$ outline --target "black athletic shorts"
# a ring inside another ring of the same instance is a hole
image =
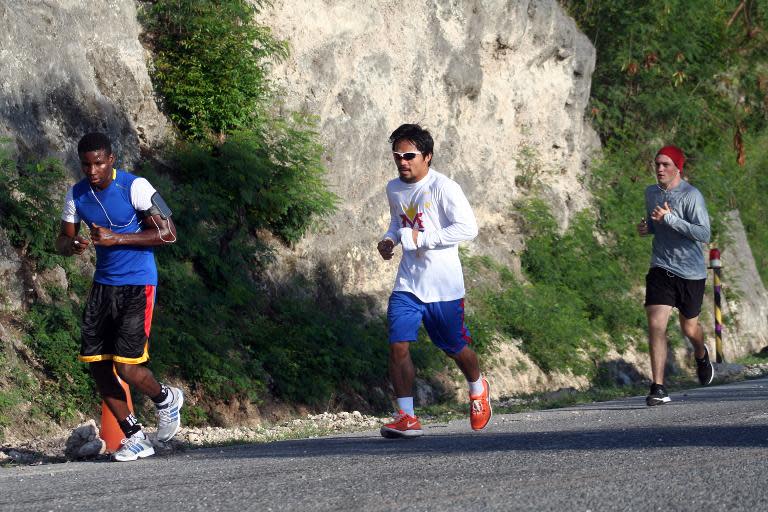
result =
[[[93,282],[83,314],[80,360],[86,362],[109,360],[122,363],[139,364],[149,360],[148,343],[156,291],[154,285],[134,285],[112,286]]]
[[[699,316],[703,299],[706,279],[696,280],[683,279],[660,267],[652,267],[646,276],[646,291],[645,306],[652,305],[668,305],[677,308],[684,317],[690,319]]]

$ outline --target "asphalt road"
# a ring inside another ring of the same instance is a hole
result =
[[[441,511],[445,510],[626,511],[768,511],[768,378],[671,394],[672,403],[648,409],[641,397],[556,410],[496,416],[484,433],[472,433],[466,420],[428,426],[422,439],[386,440],[375,432],[327,438],[198,450],[130,463],[84,462],[0,469],[0,511],[93,510],[187,511],[252,510],[346,510]]]

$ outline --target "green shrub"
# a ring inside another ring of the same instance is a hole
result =
[[[22,253],[36,260],[41,267],[48,267],[61,263],[63,259],[54,252],[53,241],[58,233],[61,203],[58,194],[65,177],[65,171],[61,162],[55,159],[46,159],[40,162],[26,164],[17,169],[16,163],[11,157],[8,148],[2,146],[4,141],[0,140],[0,224],[5,229],[12,244],[21,249]]]
[[[626,161],[649,161],[659,140],[675,142],[691,155],[699,156],[714,142],[725,136],[730,140],[738,126],[751,129],[764,126],[766,109],[759,78],[766,73],[765,61],[768,51],[765,23],[768,12],[764,3],[748,1],[741,15],[731,19],[741,2],[737,0],[653,0],[639,4],[631,0],[609,1],[563,0],[565,5],[597,48],[597,64],[593,77],[591,101],[596,124],[603,139],[611,150],[624,151]]]
[[[175,188],[172,198],[180,225],[206,245],[193,247],[195,254],[207,254],[212,248],[231,253],[236,247],[248,254],[255,251],[248,241],[261,229],[269,230],[288,242],[296,242],[303,236],[315,220],[335,211],[336,196],[329,192],[323,180],[325,169],[321,164],[322,148],[317,142],[309,120],[297,116],[291,121],[276,121],[260,129],[233,133],[224,144],[214,149],[196,144],[183,145],[175,155],[176,167],[180,170],[175,175]]]
[[[746,3],[746,18],[727,23],[739,2],[665,0],[644,3],[563,1],[598,47],[591,105],[594,121],[606,146],[586,181],[595,196],[599,215],[586,211],[577,214],[562,234],[546,204],[536,199],[515,206],[523,216],[527,247],[520,258],[527,284],[520,284],[507,270],[499,285],[468,289],[480,339],[492,338],[495,331],[522,340],[522,348],[543,370],[564,369],[593,374],[585,359],[598,358],[606,348],[605,339],[621,350],[632,335],[638,340],[645,321],[640,299],[631,290],[640,288],[649,263],[651,238],[638,237],[634,226],[644,214],[644,188],[655,180],[649,165],[655,150],[664,143],[675,143],[686,149],[689,159],[685,174],[707,199],[715,240],[727,239],[721,218],[728,209],[739,208],[763,279],[768,275],[768,211],[765,206],[767,160],[762,149],[768,141],[766,88],[768,76],[764,5]],[[465,257],[468,273],[504,270],[494,263]],[[669,338],[672,345],[683,342],[674,328]],[[739,155],[746,156],[743,170],[732,163]]]
[[[23,397],[18,394],[17,392],[0,390],[0,441],[3,441],[3,433],[2,429],[10,424],[12,420],[11,411],[13,411],[17,405],[23,402]]]
[[[59,160],[51,159],[19,165],[11,158],[7,148],[0,147],[0,224],[6,231],[12,244],[33,262],[33,267],[38,269],[61,265],[65,270],[70,283],[70,290],[82,297],[86,293],[89,280],[76,271],[73,262],[55,253],[53,242],[59,231],[61,199],[60,192],[64,187],[65,173],[63,165]],[[42,364],[50,381],[43,383],[30,394],[30,399],[46,415],[60,421],[74,419],[78,411],[90,410],[96,402],[95,391],[86,366],[77,361],[80,333],[79,326],[80,306],[71,300],[63,290],[51,289],[50,293],[54,300],[52,304],[35,303],[24,315],[26,326],[26,341]],[[29,384],[17,383],[18,389],[29,388]]]
[[[188,138],[200,140],[219,137],[234,130],[249,127],[253,118],[261,113],[272,98],[272,91],[267,78],[269,60],[284,58],[287,54],[287,45],[272,36],[269,28],[256,24],[254,18],[258,11],[266,2],[239,0],[159,0],[150,6],[142,16],[154,54],[153,78],[172,120]]]
[[[768,145],[768,128],[754,135],[745,136],[746,160],[743,169],[735,166],[717,168],[699,177],[704,188],[716,197],[716,205],[720,210],[738,209],[758,271],[764,283],[768,285],[768,204],[765,200],[768,195],[768,154],[765,150]],[[745,256],[731,251],[721,245],[727,280],[728,267]],[[723,233],[723,238],[727,237],[729,233]]]
[[[519,207],[524,218],[528,237],[521,262],[526,275],[537,285],[546,284],[578,297],[594,330],[608,332],[618,349],[623,349],[626,332],[633,332],[644,326],[644,315],[637,298],[631,296],[630,292],[638,276],[626,272],[632,268],[620,259],[613,242],[601,242],[595,236],[597,227],[590,211],[579,212],[572,220],[568,229],[562,236],[558,233],[554,219],[542,201],[535,200]]]
[[[505,337],[519,339],[522,343],[520,348],[544,371],[569,370],[576,374],[590,374],[592,370],[591,359],[599,357],[607,347],[602,339],[603,333],[590,321],[587,305],[579,294],[565,286],[538,282],[527,284],[520,283],[508,269],[492,262],[478,262],[474,257],[464,257],[470,279],[479,272],[484,274],[493,273],[498,285],[492,287],[488,285],[470,286],[468,290],[468,304],[472,311],[468,318],[468,324],[473,337],[473,346],[481,353],[491,354],[494,349],[494,338],[497,332]]]
[[[75,419],[77,411],[93,411],[97,402],[97,394],[86,364],[79,362],[77,358],[80,346],[80,308],[66,298],[59,296],[49,305],[38,303],[34,304],[26,315],[27,333],[25,340],[42,362],[45,370],[52,383],[46,386],[34,399],[42,406],[45,413],[58,421]]]

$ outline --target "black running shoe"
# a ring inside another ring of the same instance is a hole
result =
[[[661,405],[671,401],[663,385],[653,383],[651,386],[650,391],[646,398],[646,404],[649,406]]]
[[[709,358],[708,349],[705,344],[705,356],[701,359],[695,358],[696,364],[696,370],[699,381],[701,385],[709,385],[713,381],[714,375],[714,369],[712,364]]]

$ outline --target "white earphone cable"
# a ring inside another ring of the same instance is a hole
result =
[[[124,225],[118,225],[113,223],[107,212],[107,211],[91,187],[90,190],[93,196],[103,211],[109,223],[110,227],[123,228],[127,227],[134,221],[136,217],[135,213],[128,223]]]
[[[170,233],[173,238],[172,240],[168,240],[164,239],[160,230],[159,226],[154,218],[154,216],[150,217],[155,225],[158,232],[158,234],[161,240],[165,243],[174,243],[177,239],[176,237],[170,229],[169,230]]]

